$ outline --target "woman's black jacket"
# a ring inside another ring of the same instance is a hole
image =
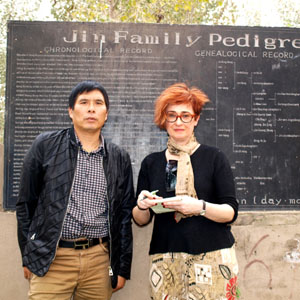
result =
[[[16,210],[18,225],[18,240],[22,256],[23,265],[38,276],[45,276],[55,256],[58,243],[60,237],[73,182],[78,153],[78,146],[75,139],[73,127],[63,130],[43,133],[36,138],[25,157],[20,184],[19,195],[16,206]],[[113,273],[111,286],[115,287],[117,283],[117,276],[120,275],[129,280],[132,257],[132,243],[131,212],[135,203],[133,187],[132,169],[129,155],[123,150],[114,144],[104,142],[104,150],[103,165],[107,183],[107,191],[109,214],[110,262]]]

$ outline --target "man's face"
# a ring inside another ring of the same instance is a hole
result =
[[[75,129],[77,133],[98,132],[100,133],[102,127],[107,119],[108,114],[103,95],[99,90],[94,90],[89,92],[85,92],[79,95],[76,100],[73,109],[69,108],[69,115],[73,122]]]

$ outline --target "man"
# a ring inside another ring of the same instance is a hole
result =
[[[40,299],[69,299],[72,295],[74,300],[110,299],[112,292],[123,287],[130,274],[132,249],[131,211],[134,205],[134,195],[131,162],[127,153],[116,145],[106,142],[101,135],[101,130],[108,116],[109,100],[106,91],[99,83],[92,81],[84,81],[74,87],[69,98],[69,115],[73,123],[72,128],[51,132],[43,133],[36,138],[25,157],[21,178],[19,195],[16,207],[18,226],[18,240],[22,256],[25,278],[30,279],[29,298],[33,300]]]

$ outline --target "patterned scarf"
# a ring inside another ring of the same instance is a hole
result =
[[[195,150],[199,145],[194,135],[194,133],[187,144],[183,146],[178,144],[173,140],[169,137],[168,143],[167,144],[169,153],[173,155],[179,156],[178,160],[177,171],[177,178],[175,190],[176,196],[187,195],[194,198],[198,198],[194,186],[194,175],[192,166],[190,156]],[[179,222],[181,218],[184,218],[188,216],[179,212],[175,212],[175,218],[176,222]]]

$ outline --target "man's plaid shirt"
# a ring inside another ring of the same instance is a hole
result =
[[[76,239],[81,237],[96,238],[108,236],[108,218],[107,189],[107,185],[103,167],[103,160],[104,148],[100,145],[98,149],[89,153],[84,150],[77,136],[75,137],[79,146],[77,165],[72,189],[67,211],[64,222],[62,233],[62,239]],[[102,137],[102,145],[103,145],[104,141]]]

